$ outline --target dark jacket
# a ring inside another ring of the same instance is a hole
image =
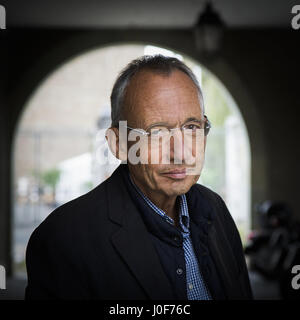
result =
[[[121,164],[112,176],[88,193],[61,206],[52,212],[32,234],[27,248],[26,259],[28,278],[28,285],[26,289],[26,299],[118,299],[122,300],[133,299],[173,300],[174,296],[171,285],[162,267],[161,263],[142,218],[126,187],[122,174],[125,165]],[[226,299],[252,299],[248,275],[239,234],[223,200],[216,193],[201,185],[196,184],[192,187],[187,196],[196,208],[199,201],[205,203],[205,210],[199,213],[199,217],[205,217],[209,227],[206,237],[206,243],[224,292]]]

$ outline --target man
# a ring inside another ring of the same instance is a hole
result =
[[[59,207],[34,231],[28,244],[26,261],[28,274],[27,299],[176,299],[186,300],[235,299],[251,299],[252,295],[239,234],[223,200],[214,192],[197,183],[203,164],[206,141],[210,125],[204,111],[202,92],[194,75],[188,67],[177,59],[158,55],[142,57],[130,63],[119,76],[112,90],[111,105],[112,126],[107,133],[108,143],[113,154],[123,162],[108,179],[88,193]]]

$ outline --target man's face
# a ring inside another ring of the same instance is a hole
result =
[[[136,128],[141,128],[146,130],[158,123],[169,128],[181,127],[189,119],[194,119],[203,120],[202,106],[200,104],[197,88],[189,77],[181,71],[174,71],[169,75],[163,75],[154,73],[150,71],[141,71],[133,77],[127,89],[124,103],[127,122],[129,127]],[[176,134],[182,136],[181,131],[177,132],[170,142],[170,159],[171,163],[165,163],[161,148],[147,153],[149,160],[148,164],[140,164],[134,165],[128,160],[129,167],[131,174],[135,181],[145,194],[154,193],[162,193],[167,196],[175,196],[186,193],[199,178],[200,174],[193,175],[181,173],[176,173],[176,170],[182,171],[191,166],[186,164],[181,152],[174,148],[175,144]],[[151,152],[159,152],[159,160],[158,164],[151,164]],[[182,160],[182,164],[175,164],[175,160]],[[205,149],[206,138],[202,140]],[[181,143],[185,143],[184,138]]]

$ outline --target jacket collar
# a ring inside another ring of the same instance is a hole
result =
[[[127,264],[149,297],[154,300],[174,299],[171,286],[163,270],[156,252],[147,233],[146,227],[126,188],[123,178],[124,170],[126,170],[125,164],[121,164],[107,181],[107,193],[109,216],[112,221],[118,224],[121,227],[112,235],[111,240],[114,246]],[[191,218],[201,229],[201,239],[206,245],[214,261],[222,282],[226,291],[226,298],[231,299],[235,299],[240,298],[230,292],[241,292],[236,277],[237,272],[228,267],[228,261],[235,261],[230,245],[224,239],[224,235],[219,234],[219,230],[224,230],[219,215],[224,215],[224,213],[218,206],[217,199],[210,197],[208,192],[203,193],[200,186],[193,186],[187,194],[186,194]],[[231,264],[232,269],[236,269],[236,266]]]
[[[127,190],[123,178],[122,170],[126,169],[125,164],[121,164],[107,181],[107,192],[109,217],[113,222],[117,223],[120,227],[117,231],[112,234],[111,239],[113,245],[130,269],[149,297],[154,300],[169,299],[173,299],[174,297],[170,283],[162,268],[159,258],[153,246],[145,226],[139,212],[130,197]]]

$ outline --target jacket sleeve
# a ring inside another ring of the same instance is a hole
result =
[[[78,254],[75,247],[62,232],[57,231],[58,227],[55,228],[50,225],[44,225],[37,228],[30,237],[26,252],[26,263],[28,279],[28,284],[25,293],[25,300],[74,299],[87,299],[88,291],[84,272],[80,269],[81,265],[79,262]]]
[[[51,256],[49,256],[47,252],[47,248],[43,242],[42,238],[36,230],[30,237],[26,252],[26,262],[28,282],[25,293],[25,300],[48,299],[53,299],[57,298],[55,294],[55,282],[53,278],[53,274]]]

